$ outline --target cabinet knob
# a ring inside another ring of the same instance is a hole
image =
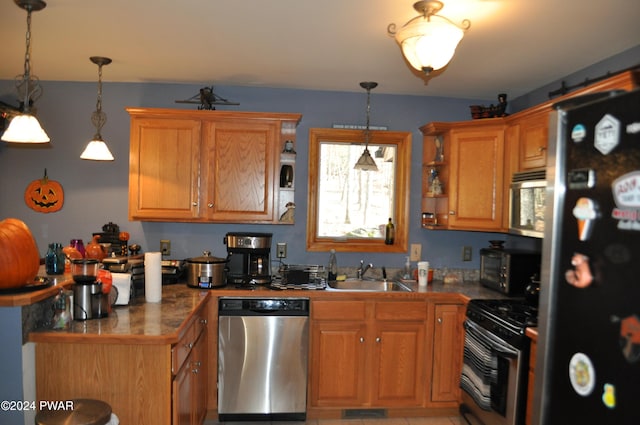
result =
[[[192,373],[194,374],[198,374],[199,373],[199,369],[195,368],[196,369],[192,369]]]
[[[542,146],[538,148],[539,152],[544,152],[547,148],[544,146]]]
[[[207,319],[201,319],[200,323],[204,325],[207,325],[208,321]]]
[[[454,215],[457,213],[453,210],[450,210],[449,213],[449,215]]]
[[[376,337],[376,343],[380,343],[381,342],[381,338],[380,337]]]
[[[442,323],[442,319],[443,318],[439,317],[437,318],[437,322],[441,324]]]
[[[198,206],[198,203],[196,202],[192,202],[192,206]]]
[[[360,343],[364,343],[364,337],[360,337],[360,341],[359,339]]]
[[[185,343],[185,348],[190,349],[192,349],[193,345],[193,343],[187,343],[186,345]]]
[[[211,202],[206,205],[210,208],[214,207],[213,206],[213,202],[212,204]]]

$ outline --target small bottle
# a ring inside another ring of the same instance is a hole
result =
[[[73,247],[77,249],[84,259],[85,255],[85,248],[82,239],[71,239],[70,244]]]
[[[409,256],[405,256],[406,260],[403,272],[403,279],[410,279],[411,277],[410,257]]]
[[[395,230],[394,225],[392,221],[392,218],[389,218],[389,220],[386,226],[385,233],[385,244],[390,245],[394,244],[395,234]]]
[[[328,281],[335,281],[337,278],[338,269],[337,268],[337,260],[336,256],[335,249],[331,249],[329,258],[328,267]]]
[[[48,250],[45,257],[45,268],[47,274],[56,275],[63,274],[65,269],[65,256],[62,250],[62,245],[59,243],[50,243],[48,246]]]

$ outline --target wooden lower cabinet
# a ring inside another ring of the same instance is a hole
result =
[[[534,401],[535,377],[535,370],[537,350],[537,330],[535,330],[528,328],[525,334],[531,339],[529,365],[528,380],[527,398],[526,411],[525,424],[528,425],[532,424],[533,407]]]
[[[457,407],[460,401],[461,391],[459,386],[462,366],[464,338],[463,323],[465,315],[465,305],[456,303],[432,303],[429,309],[428,327],[433,334],[431,349],[432,360],[427,363],[431,366],[428,375],[431,386],[429,405],[435,407]]]
[[[373,300],[329,301],[318,300],[311,303],[311,318],[310,407],[358,408],[369,407],[422,407],[425,402],[425,350],[427,307],[425,301],[377,301]]]
[[[206,365],[207,349],[207,319],[205,306],[193,318],[178,344],[155,343],[123,338],[120,342],[99,343],[93,342],[36,342],[36,396],[38,400],[67,400],[77,398],[89,398],[101,400],[110,405],[122,424],[153,425],[202,424],[206,413],[207,375]]]

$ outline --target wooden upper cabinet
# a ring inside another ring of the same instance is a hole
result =
[[[198,184],[200,169],[201,143],[201,122],[193,119],[143,118],[132,119],[130,139],[129,211],[129,219],[134,220],[157,219],[193,220],[199,217],[199,197]]]
[[[281,194],[279,183],[280,155],[286,140],[295,140],[295,130],[301,118],[300,114],[178,110],[149,108],[127,108],[131,118],[129,193],[129,218],[133,220],[162,221],[260,223],[278,223],[279,215],[286,210],[285,205],[292,197],[291,193]]]
[[[435,193],[427,188],[423,190],[423,212],[434,213],[434,224],[424,226],[428,228],[466,230],[498,231],[502,229],[504,178],[504,121],[500,118],[454,123],[432,123],[421,128],[424,135],[424,151],[423,167],[426,171],[423,185],[428,187],[431,170],[435,168],[443,187],[442,193]],[[435,151],[433,146],[441,143],[443,151],[442,161],[432,161]]]
[[[547,151],[549,128],[549,111],[543,111],[535,114],[523,116],[517,121],[519,144],[519,171],[544,168],[546,164]]]
[[[202,170],[206,177],[203,181],[203,216],[212,219],[232,221],[240,217],[249,221],[265,221],[270,222],[274,220],[275,172],[279,163],[278,126],[277,122],[254,122],[239,120],[231,122],[204,122],[204,145],[207,150],[203,157]]]

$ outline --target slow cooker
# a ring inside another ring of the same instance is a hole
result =
[[[212,288],[226,286],[226,275],[228,270],[227,263],[227,259],[220,258],[211,256],[211,251],[204,251],[203,256],[190,258],[185,260],[187,267],[187,285],[191,287],[204,288]]]

